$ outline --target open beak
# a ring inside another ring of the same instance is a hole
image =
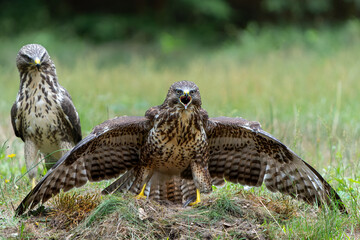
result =
[[[41,64],[40,60],[37,56],[34,61],[35,65],[39,71]]]
[[[192,100],[191,96],[190,96],[188,91],[185,91],[183,95],[181,96],[180,97],[180,101],[182,105],[183,105],[186,110],[187,108],[190,104],[191,104]]]

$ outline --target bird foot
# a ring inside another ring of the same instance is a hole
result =
[[[200,203],[201,201],[200,197],[200,193],[198,189],[196,191],[196,199],[195,196],[192,197],[187,200],[183,206],[183,207],[190,206],[194,206]]]
[[[137,199],[146,199],[147,198],[144,194],[140,194],[135,197]]]
[[[195,201],[188,204],[190,206],[194,206],[200,203],[202,201],[198,200],[195,200]]]
[[[138,199],[146,199],[147,198],[145,194],[144,193],[146,186],[146,185],[145,183],[141,191],[135,198]]]

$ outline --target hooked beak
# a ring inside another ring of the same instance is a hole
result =
[[[37,56],[34,61],[35,65],[39,71],[41,64],[40,60]]]
[[[181,96],[180,96],[179,100],[180,98],[180,103],[185,107],[183,108],[187,109],[187,107],[191,104],[192,100],[191,96],[189,95],[189,91],[184,91],[184,94]]]

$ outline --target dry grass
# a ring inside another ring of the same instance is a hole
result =
[[[52,221],[50,225],[57,228],[62,227],[60,228],[68,229],[72,228],[76,226],[86,218],[91,213],[93,209],[97,207],[100,202],[100,195],[95,193],[88,193],[84,195],[80,195],[79,193],[74,192],[72,193],[62,193],[54,197],[51,202],[52,208],[49,213],[48,216]]]
[[[99,193],[88,186],[82,194],[74,193],[61,193],[46,204],[49,208],[45,210],[41,207],[24,218],[20,219],[20,230],[13,227],[2,232],[5,237],[17,236],[29,238],[84,239],[175,239],[272,239],[275,232],[277,237],[286,238],[286,222],[290,219],[294,219],[306,215],[307,223],[314,223],[322,212],[318,209],[283,196],[271,195],[258,192],[244,190],[232,184],[227,184],[224,188],[215,190],[210,196],[203,195],[202,203],[195,207],[184,208],[180,205],[162,204],[149,200],[137,200],[130,194],[115,196],[107,196],[100,201]]]
[[[241,238],[254,239],[268,239],[267,234],[265,229],[261,226],[265,219],[272,221],[268,213],[262,208],[254,204],[253,201],[234,196],[229,198],[224,198],[215,194],[205,198],[202,204],[195,208],[184,208],[179,205],[163,205],[153,201],[135,200],[133,195],[117,196],[112,196],[104,201],[85,222],[67,232],[62,232],[67,236],[71,234],[73,239],[90,239],[95,238],[110,239],[183,239],[184,237],[188,239],[214,239],[218,238],[237,239]],[[55,227],[58,231],[62,231],[62,227]]]

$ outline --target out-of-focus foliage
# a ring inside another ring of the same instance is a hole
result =
[[[30,1],[24,0],[0,0],[0,28],[3,35],[13,35],[21,32],[48,29],[52,29],[65,35],[77,36],[90,39],[96,42],[109,41],[124,39],[136,39],[144,41],[150,41],[165,37],[162,41],[167,41],[164,32],[174,34],[178,37],[190,37],[199,39],[206,43],[213,43],[236,36],[237,30],[246,27],[249,23],[266,24],[292,23],[302,26],[316,23],[320,25],[328,22],[332,23],[360,16],[360,0],[266,0],[256,0],[252,1],[240,0],[209,0],[205,1],[191,0],[146,0],[126,1],[104,0],[100,1],[90,0],[79,0],[75,1],[69,0],[60,1],[50,0],[34,0]]]
[[[359,16],[360,10],[360,0],[294,0],[290,1],[284,0],[264,0],[264,7],[266,11],[273,14],[277,19],[284,20],[289,20],[298,22],[302,21],[316,21],[343,20],[347,18],[351,18]]]

